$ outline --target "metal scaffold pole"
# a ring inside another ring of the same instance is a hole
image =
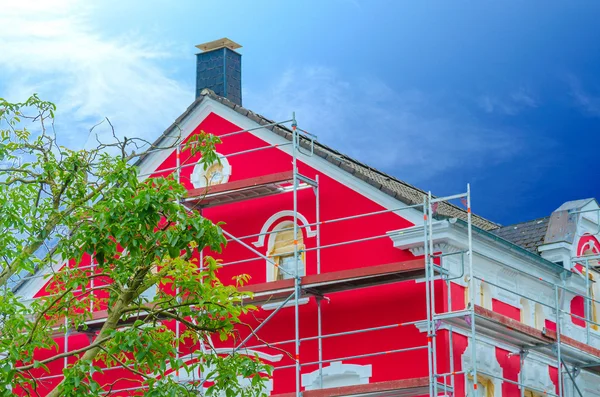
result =
[[[476,338],[475,315],[475,283],[473,261],[472,232],[472,222],[471,195],[470,184],[467,184],[467,216],[468,238],[469,289],[470,330],[469,343],[471,350],[472,371],[473,383],[473,388],[475,397],[479,397],[477,374]],[[465,385],[469,384],[465,381]]]
[[[292,119],[292,157],[293,179],[293,227],[294,255],[295,273],[294,277],[295,305],[295,366],[296,372],[295,376],[296,382],[296,396],[301,397],[301,379],[300,375],[301,371],[300,358],[300,345],[299,322],[299,312],[300,280],[300,268],[298,246],[298,197],[297,193],[298,181],[297,156],[298,146],[298,140],[297,123],[294,111]]]
[[[315,177],[316,184],[315,191],[316,206],[315,211],[316,215],[315,219],[316,223],[316,240],[317,248],[316,252],[317,270],[317,274],[321,274],[321,252],[320,248],[321,244],[321,229],[320,206],[320,186],[319,177],[318,173]],[[319,386],[323,389],[323,341],[321,337],[322,333],[322,301],[321,297],[316,297],[317,309],[317,318],[318,322],[317,326],[318,338],[318,349],[319,371]]]
[[[430,190],[428,193],[427,207],[428,217],[428,232],[429,240],[425,242],[429,245],[428,252],[429,256],[426,263],[429,269],[430,286],[429,290],[431,295],[429,302],[430,306],[430,313],[432,321],[431,326],[431,336],[430,334],[432,349],[433,388],[434,396],[438,395],[437,384],[438,386],[437,373],[437,338],[435,302],[435,277],[434,258],[433,231],[433,217],[432,196]]]
[[[561,311],[559,295],[558,286],[554,284],[554,293],[556,312],[556,349],[557,365],[558,387],[558,397],[563,396],[562,377],[562,368],[561,345]]]
[[[432,317],[430,301],[431,297],[430,284],[430,274],[429,257],[430,259],[429,250],[429,227],[428,210],[430,203],[427,195],[423,197],[423,216],[424,250],[425,272],[426,303],[427,329],[427,349],[428,359],[429,397],[435,397],[433,385],[435,381],[434,377],[433,364],[432,339],[431,337],[432,331]]]

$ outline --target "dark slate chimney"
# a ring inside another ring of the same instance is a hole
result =
[[[238,105],[242,106],[241,79],[241,54],[235,51],[242,46],[226,38],[214,41],[197,45],[202,52],[197,54],[196,98],[198,98],[202,90],[206,88],[211,89],[218,95],[226,98]]]

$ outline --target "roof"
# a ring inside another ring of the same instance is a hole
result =
[[[524,222],[498,228],[494,230],[490,230],[490,232],[510,242],[520,246],[534,253],[538,254],[538,247],[545,243],[544,242],[550,219],[550,215],[546,217],[540,218]]]
[[[595,198],[588,198],[586,199],[582,199],[570,201],[564,203],[557,209],[554,211],[560,211],[579,210],[591,202],[596,201]]]
[[[314,153],[348,173],[362,180],[388,195],[408,205],[414,205],[423,203],[424,196],[428,193],[420,189],[383,172],[369,166],[319,142],[314,142]],[[178,125],[207,98],[217,101],[259,124],[290,141],[292,140],[292,131],[285,126],[273,125],[274,121],[234,103],[226,98],[219,96],[209,89],[203,89],[197,99],[175,121],[158,139],[152,146],[156,147],[172,131],[178,129]],[[467,219],[467,210],[447,202],[440,202],[437,209],[437,216],[443,218],[452,218]],[[497,229],[500,225],[474,214],[472,218],[473,225],[485,230]],[[300,145],[305,148],[310,149],[310,140],[301,134]],[[145,156],[141,156],[136,165],[140,164]]]

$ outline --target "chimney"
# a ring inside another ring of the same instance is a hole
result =
[[[242,106],[241,79],[241,55],[234,50],[241,48],[240,45],[226,38],[225,38],[197,45],[202,52],[197,54],[196,99],[200,96],[201,91],[206,88],[211,89],[218,95],[226,98],[238,105]]]

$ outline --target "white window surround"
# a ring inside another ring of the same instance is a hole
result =
[[[372,375],[372,365],[366,365],[344,364],[340,361],[338,362],[332,362],[329,366],[322,368],[323,382],[323,389],[337,387],[357,385],[368,384]],[[302,374],[302,385],[307,391],[321,389],[320,374],[318,369],[310,373]]]
[[[521,381],[526,388],[533,389],[534,393],[540,394],[540,390],[546,393],[555,393],[555,385],[550,377],[549,366],[539,362],[526,359],[523,362],[522,376]]]
[[[502,382],[499,378],[503,378],[503,371],[496,357],[496,348],[480,341],[476,341],[476,361],[477,371],[481,371],[484,378],[486,373],[495,377],[488,377],[493,384],[496,395],[500,396],[502,389]],[[472,347],[469,343],[462,356],[462,370],[466,370],[473,368],[472,359]]]
[[[207,183],[207,179],[206,172],[210,167],[210,166],[205,170],[204,165],[199,161],[194,167],[190,177],[190,180],[194,188],[201,188],[206,187]],[[227,183],[232,173],[232,168],[228,161],[226,157],[218,153],[216,153],[220,160],[222,167],[223,180],[219,183]]]
[[[260,235],[256,241],[252,243],[255,247],[259,248],[264,246],[265,242],[266,234],[271,229],[273,225],[277,224],[284,218],[294,218],[294,212],[290,210],[284,210],[278,212],[274,214],[265,222],[260,231]],[[306,237],[309,238],[315,237],[317,233],[316,229],[312,229],[308,227],[303,227]],[[309,224],[305,216],[300,213],[297,213],[297,217],[299,224],[304,226]],[[273,235],[274,234],[269,234],[269,240]]]

